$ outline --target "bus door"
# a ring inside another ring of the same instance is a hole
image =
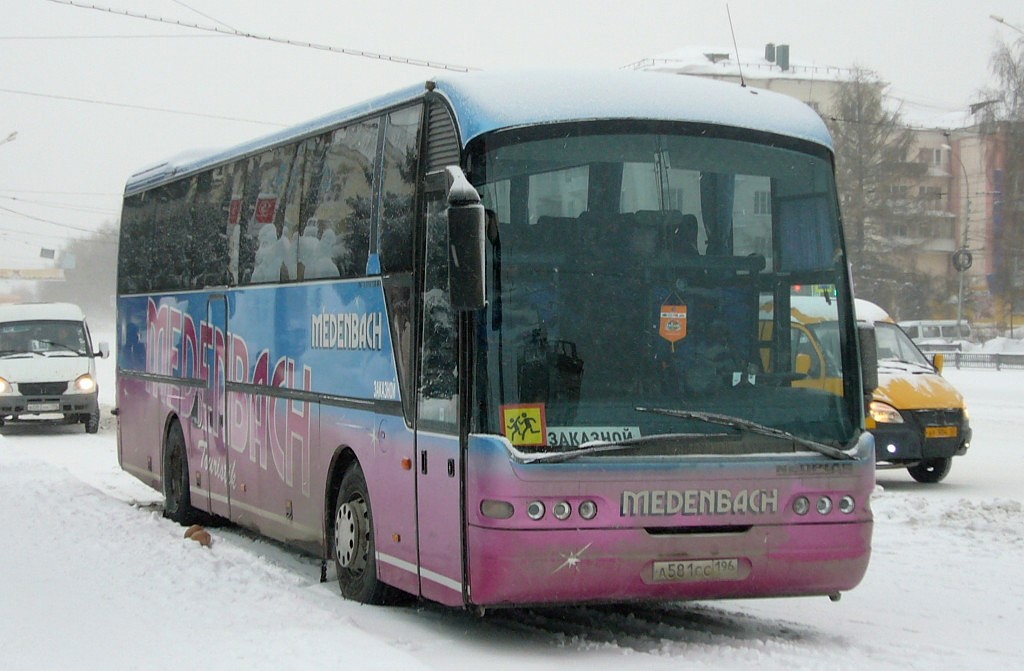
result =
[[[463,605],[463,589],[462,451],[460,446],[458,407],[459,376],[457,350],[458,314],[449,303],[446,259],[447,239],[446,201],[444,191],[428,194],[426,222],[426,265],[421,307],[422,325],[416,418],[417,523],[418,532],[420,592],[424,597],[449,605]]]
[[[207,370],[206,401],[203,442],[200,452],[204,463],[192,466],[204,470],[204,477],[210,492],[212,513],[230,518],[230,489],[229,484],[233,470],[229,457],[226,440],[225,393],[225,377],[227,318],[227,300],[225,294],[213,294],[208,298],[206,323],[210,329],[209,346],[204,350],[205,363]]]

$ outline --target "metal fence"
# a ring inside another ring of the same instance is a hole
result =
[[[999,370],[1004,369],[1024,369],[1024,353],[998,353],[947,351],[942,352],[944,358],[944,365],[947,367],[951,366],[957,368],[986,368]],[[935,353],[925,350],[925,354],[929,356]]]

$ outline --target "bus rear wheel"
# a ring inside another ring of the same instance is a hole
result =
[[[366,482],[361,468],[356,463],[343,476],[335,506],[333,551],[340,589],[345,598],[368,604],[380,604],[385,602],[386,586],[377,579],[373,522]]]
[[[191,506],[189,470],[184,436],[180,426],[176,421],[170,428],[165,441],[163,461],[163,471],[164,517],[183,525],[191,525],[196,519],[196,510]]]
[[[926,459],[913,466],[908,467],[908,471],[915,480],[922,483],[937,483],[944,479],[950,471],[952,459],[951,457]]]

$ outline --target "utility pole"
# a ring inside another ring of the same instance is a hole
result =
[[[954,156],[959,164],[963,175],[964,185],[963,195],[964,199],[964,207],[961,231],[961,243],[958,249],[952,255],[952,264],[958,275],[957,318],[957,337],[963,339],[962,320],[963,322],[964,288],[966,271],[971,267],[973,260],[969,247],[969,233],[971,212],[969,179],[967,170],[961,156],[962,151],[958,148],[954,155],[950,133],[946,133],[947,139],[949,143],[944,146],[950,150],[951,161]]]

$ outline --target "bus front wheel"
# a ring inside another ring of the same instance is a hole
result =
[[[334,557],[340,589],[345,597],[362,603],[379,604],[385,601],[385,585],[378,580],[376,570],[373,520],[365,477],[359,465],[355,464],[343,476],[335,506],[334,523]]]

